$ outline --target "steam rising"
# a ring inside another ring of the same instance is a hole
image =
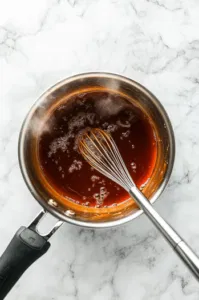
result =
[[[41,134],[42,133],[46,133],[50,132],[55,122],[55,120],[54,116],[51,116],[47,121],[43,118],[44,114],[40,113],[39,113],[36,115],[31,119],[30,128],[34,136],[37,136]]]
[[[118,101],[110,97],[106,98],[103,98],[99,101],[96,102],[96,110],[102,117],[114,115],[118,114],[121,110],[128,106],[129,105],[123,102],[125,101]]]
[[[127,108],[131,105],[129,103],[124,101],[119,97],[114,98],[110,96],[103,98],[99,101],[96,102],[96,109],[97,111],[102,117],[114,115],[118,114],[119,112],[125,108]],[[109,80],[103,85],[105,86],[110,90],[111,90],[116,93],[120,90],[120,85],[118,81],[111,79],[113,80]]]
[[[116,95],[117,92],[120,88],[120,86],[117,80],[110,79],[102,82],[101,85],[112,91],[115,95],[113,96],[107,93],[107,96],[102,95],[102,98],[94,103],[95,107],[96,114],[87,111],[78,113],[69,119],[65,116],[63,117],[68,125],[68,131],[64,132],[60,129],[60,137],[57,138],[50,144],[48,156],[51,157],[59,149],[65,152],[69,155],[68,148],[71,138],[74,138],[74,132],[80,131],[77,135],[82,133],[81,132],[86,126],[90,126],[99,121],[96,121],[96,115],[97,115],[103,118],[116,115],[122,110],[131,106],[128,101],[124,101],[121,97]],[[44,102],[38,107],[37,111],[31,120],[29,128],[34,136],[40,136],[44,133],[49,133],[53,130],[56,125],[56,121],[54,116],[52,114],[49,119],[44,118],[48,104],[48,101],[51,100],[56,101],[56,97],[52,95]],[[103,125],[103,129],[111,133],[116,131],[120,127],[130,128],[130,123],[128,120],[122,121],[118,120],[117,124],[110,124],[105,121]],[[79,99],[83,99],[86,93],[79,95]],[[77,145],[75,140],[74,150],[77,150]],[[57,108],[58,110],[64,106],[65,104]],[[134,116],[130,117],[129,120]]]

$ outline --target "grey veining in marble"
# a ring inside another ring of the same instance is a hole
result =
[[[152,91],[162,102],[169,114],[175,131],[177,152],[174,170],[168,188],[155,205],[157,209],[179,232],[193,247],[199,253],[199,70],[199,2],[195,0],[122,0],[44,0],[26,1],[0,0],[0,224],[0,252],[1,254],[19,226],[29,224],[40,208],[28,191],[20,173],[17,156],[17,141],[21,124],[30,107],[42,92],[61,79],[79,73],[90,71],[105,71],[122,74],[140,82]],[[136,220],[119,228],[104,230],[86,230],[66,224],[52,237],[52,246],[49,252],[27,271],[9,295],[7,300],[66,300],[199,300],[199,285],[144,215]]]

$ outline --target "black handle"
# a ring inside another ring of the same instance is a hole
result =
[[[30,229],[25,227],[21,227],[16,233],[7,248],[3,254],[0,259],[0,300],[4,299],[8,293],[21,276],[30,265],[45,253],[50,248],[50,243],[45,238],[41,236],[36,232]]]

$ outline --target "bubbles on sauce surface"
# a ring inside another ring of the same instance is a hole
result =
[[[74,173],[72,172],[77,171],[81,170],[83,164],[82,161],[78,160],[75,159],[72,164],[69,168],[68,171],[70,173]]]
[[[99,193],[95,193],[93,196],[93,197],[96,201],[97,208],[98,207],[99,207],[103,206],[104,200],[108,197],[109,193],[106,188],[106,187],[103,186],[99,188]]]
[[[99,176],[93,175],[91,177],[91,181],[94,182],[98,181],[100,178]]]
[[[42,170],[47,179],[55,189],[64,196],[68,198],[75,203],[81,205],[95,207],[105,207],[114,206],[125,200],[129,197],[126,191],[115,183],[100,174],[85,161],[78,150],[78,138],[86,128],[99,127],[110,133],[113,137],[118,147],[130,173],[136,184],[140,187],[144,184],[151,175],[155,164],[156,154],[156,142],[153,130],[148,120],[139,109],[131,104],[124,98],[116,94],[104,92],[91,92],[89,93],[83,93],[72,97],[67,103],[63,104],[54,111],[52,116],[53,124],[50,131],[45,131],[40,135],[39,144],[39,157]],[[48,123],[44,125],[44,129],[48,127]],[[51,126],[51,119],[48,120]]]
[[[69,151],[68,150],[68,145],[70,144],[69,142],[70,136],[66,135],[65,136],[57,138],[58,139],[53,140],[51,144],[50,143],[49,148],[48,157],[50,157],[53,155],[51,154],[56,154],[57,150],[59,150],[59,149],[63,152]]]
[[[131,165],[131,169],[132,169],[134,173],[136,173],[137,167],[135,162],[131,162],[130,167]]]
[[[125,131],[127,132],[122,132],[122,136],[126,138],[130,135],[130,130]]]

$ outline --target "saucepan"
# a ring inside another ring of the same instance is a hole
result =
[[[0,259],[0,300],[4,298],[27,268],[42,255],[47,252],[50,247],[49,239],[60,226],[64,222],[66,222],[84,227],[95,228],[106,228],[123,224],[136,218],[142,214],[142,211],[135,206],[131,201],[126,201],[117,206],[102,208],[96,208],[79,205],[58,194],[48,182],[41,175],[37,154],[37,143],[39,130],[49,113],[68,98],[75,92],[86,92],[91,90],[112,91],[121,93],[127,96],[130,102],[133,101],[140,105],[143,111],[149,116],[154,128],[157,139],[157,154],[156,165],[149,181],[145,187],[143,192],[153,204],[163,191],[167,184],[173,167],[175,152],[175,147],[173,130],[168,116],[163,107],[156,97],[144,87],[138,83],[132,80],[119,75],[104,73],[87,73],[74,76],[59,82],[44,93],[31,108],[22,126],[19,138],[19,145],[18,149],[20,166],[23,177],[29,190],[33,196],[42,205],[42,210],[35,218],[28,227],[23,226],[18,230]],[[48,234],[42,235],[38,229],[38,225],[47,212],[53,215],[58,219],[56,224]]]

